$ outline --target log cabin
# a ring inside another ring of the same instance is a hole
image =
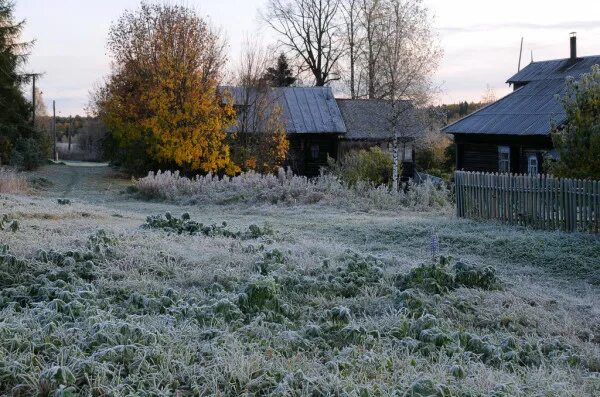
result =
[[[533,62],[508,79],[507,83],[513,87],[513,92],[498,100],[443,128],[442,132],[454,135],[456,150],[456,169],[465,171],[527,173],[532,174],[544,173],[543,162],[545,158],[556,159],[558,155],[552,144],[551,133],[554,126],[559,126],[566,122],[566,113],[559,99],[565,92],[565,80],[569,77],[577,79],[583,74],[591,71],[593,65],[600,64],[600,56],[577,57],[577,39],[575,34],[570,35],[570,58]]]
[[[297,174],[311,177],[319,175],[321,168],[326,167],[330,158],[337,160],[343,158],[349,151],[364,149],[375,146],[391,151],[395,127],[398,136],[401,150],[399,156],[403,163],[402,179],[413,178],[415,170],[413,141],[424,134],[424,129],[416,116],[415,110],[408,101],[396,101],[393,107],[391,101],[336,99],[330,87],[300,87],[250,88],[229,86],[223,88],[231,95],[237,116],[237,123],[231,128],[231,132],[242,134],[260,133],[265,117],[276,105],[281,109],[283,122],[290,145],[286,166],[288,166]]]

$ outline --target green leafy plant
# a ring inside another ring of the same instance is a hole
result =
[[[352,186],[360,182],[372,183],[374,186],[387,185],[391,183],[392,176],[393,160],[391,155],[378,147],[373,147],[367,150],[362,150],[351,152],[344,157],[340,162],[336,162],[331,159],[329,161],[329,166],[331,171],[342,180]],[[399,172],[401,174],[401,163]]]
[[[219,237],[247,239],[254,239],[273,234],[273,230],[267,225],[262,228],[256,225],[249,225],[247,232],[234,232],[228,229],[226,221],[219,225],[214,224],[208,225],[191,220],[188,213],[184,213],[181,218],[176,218],[168,212],[164,215],[148,216],[146,222],[143,226],[144,228],[155,229],[161,229],[170,233],[196,235],[202,235],[210,237]]]
[[[487,290],[500,288],[500,282],[496,275],[495,269],[489,266],[482,268],[460,262],[455,263],[452,267],[448,265],[452,262],[452,258],[443,256],[438,260],[440,261],[427,264],[423,264],[413,269],[407,275],[399,277],[398,284],[401,289],[417,288],[429,293],[442,294],[461,287],[487,289]]]

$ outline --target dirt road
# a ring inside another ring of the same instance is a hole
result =
[[[75,199],[96,204],[104,203],[122,199],[120,193],[131,184],[131,180],[117,172],[105,163],[68,162],[64,164],[54,164],[45,166],[28,175],[30,182],[38,191],[41,196],[71,199]]]

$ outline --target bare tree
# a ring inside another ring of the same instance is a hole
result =
[[[269,59],[267,52],[259,43],[257,39],[253,40],[248,38],[244,44],[239,64],[236,71],[234,80],[236,85],[234,96],[237,118],[233,148],[233,153],[238,163],[247,169],[258,169],[263,172],[273,172],[282,165],[285,160],[289,146],[282,117],[282,110],[275,90],[267,85],[264,77]]]
[[[379,90],[381,86],[380,78],[381,60],[384,45],[387,39],[384,29],[384,21],[388,0],[361,0],[361,22],[364,34],[364,45],[362,49],[364,66],[366,76],[367,86],[366,96],[371,99],[376,99],[380,98]]]
[[[36,130],[46,133],[50,132],[51,128],[51,120],[48,114],[46,105],[43,97],[43,93],[40,89],[36,87],[35,93],[36,99],[35,106],[36,104],[36,113],[35,126]]]
[[[391,101],[393,110],[391,117],[391,123],[394,128],[393,146],[394,168],[393,179],[394,189],[398,189],[398,155],[399,143],[406,144],[407,137],[401,136],[402,132],[411,130],[407,128],[398,128],[404,123],[410,122],[405,116],[413,107],[422,109],[430,102],[435,90],[432,83],[431,78],[438,66],[442,51],[438,43],[437,37],[433,31],[429,11],[424,5],[422,0],[390,0],[385,9],[385,18],[382,25],[382,33],[385,38],[382,44],[382,77],[384,89],[381,93],[381,97]],[[404,160],[404,149],[402,155]]]
[[[348,82],[351,99],[357,99],[360,94],[360,78],[357,78],[358,65],[362,44],[363,37],[361,27],[361,17],[360,0],[341,0],[341,7],[344,23],[345,44],[347,47],[347,54],[349,74],[349,80]]]
[[[333,81],[341,79],[336,72],[338,62],[344,51],[344,45],[339,20],[340,0],[269,0],[266,14],[262,17],[266,23],[281,36],[281,44],[287,47],[301,62],[303,71],[310,71],[314,77],[316,86],[323,86]]]
[[[257,112],[250,112],[246,109],[256,109],[260,102],[265,100],[266,85],[262,83],[262,78],[267,67],[268,57],[265,50],[260,45],[257,40],[247,38],[243,46],[241,55],[234,79],[237,87],[241,88],[238,93],[237,103],[239,107],[238,114],[238,123],[237,127],[239,132],[244,135],[249,131],[254,131],[258,127]]]
[[[496,101],[497,100],[497,96],[495,90],[488,84],[485,91],[480,100],[480,103],[485,104],[485,105],[490,104]]]

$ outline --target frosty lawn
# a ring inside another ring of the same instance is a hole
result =
[[[104,204],[87,204],[76,198],[68,205],[59,205],[55,198],[1,196],[2,213],[19,222],[19,229],[0,231],[2,246],[0,257],[0,394],[31,395],[315,395],[398,396],[519,395],[594,395],[600,391],[600,326],[599,293],[600,245],[594,236],[540,232],[464,221],[440,213],[392,212],[354,212],[330,205],[178,205],[139,202],[113,191]],[[439,235],[441,257],[430,258],[431,233]]]

